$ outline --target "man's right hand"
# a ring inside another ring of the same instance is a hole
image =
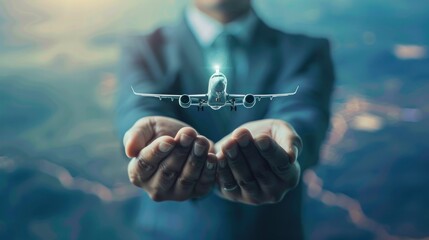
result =
[[[207,138],[200,135],[192,128],[180,121],[171,118],[163,117],[146,117],[137,121],[126,133],[124,137],[124,145],[126,154],[131,160],[128,166],[128,174],[131,182],[135,185],[144,189],[154,201],[160,201],[169,200],[182,201],[203,196],[211,190],[215,181],[217,157],[212,153],[208,153],[212,145]]]

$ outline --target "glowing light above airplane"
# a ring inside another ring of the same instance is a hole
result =
[[[220,73],[220,66],[219,65],[215,65],[214,67],[215,69],[215,73],[218,74]]]

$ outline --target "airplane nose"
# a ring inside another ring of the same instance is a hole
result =
[[[223,82],[222,81],[218,81],[215,86],[215,91],[217,92],[221,92],[223,91],[225,86]]]

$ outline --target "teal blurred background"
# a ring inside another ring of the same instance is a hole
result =
[[[117,80],[115,75],[121,37],[131,33],[145,33],[163,24],[172,23],[180,16],[187,1],[169,0],[159,1],[137,0],[32,0],[0,1],[0,239],[138,239],[133,223],[138,203],[136,197],[140,192],[129,183],[126,171],[127,162],[121,151],[121,143],[115,129],[115,108]],[[371,0],[354,1],[350,0],[255,0],[254,5],[257,12],[267,23],[287,31],[331,38],[338,79],[334,99],[332,125],[329,136],[323,148],[321,165],[302,174],[306,189],[304,222],[308,239],[429,239],[429,120],[429,1]]]

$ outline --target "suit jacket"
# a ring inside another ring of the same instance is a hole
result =
[[[118,120],[121,136],[130,128],[137,119],[147,116],[160,115],[176,118],[189,124],[199,132],[215,142],[245,122],[268,118],[282,119],[290,123],[302,138],[304,147],[299,160],[302,170],[313,165],[318,161],[319,149],[329,124],[331,95],[333,88],[334,76],[328,40],[287,33],[271,28],[259,19],[251,42],[246,48],[250,69],[247,79],[241,79],[234,83],[236,93],[279,93],[292,91],[299,85],[299,92],[291,97],[257,102],[252,109],[240,109],[236,112],[230,112],[228,107],[217,111],[209,109],[198,113],[196,108],[182,109],[177,102],[162,101],[134,96],[130,88],[131,84],[137,91],[149,93],[194,94],[207,92],[208,80],[213,71],[212,66],[206,66],[201,48],[191,32],[184,18],[177,25],[162,27],[147,35],[130,37],[125,41],[121,59],[119,75],[120,83],[118,111]],[[138,225],[142,228],[142,239],[302,239],[301,208],[302,187],[300,183],[297,188],[288,193],[281,203],[255,207],[223,200],[212,193],[201,199],[182,202],[153,202],[147,195],[143,193]]]

